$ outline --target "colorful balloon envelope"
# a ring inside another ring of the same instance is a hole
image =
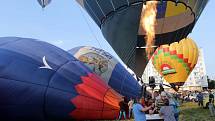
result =
[[[156,70],[163,76],[165,80],[171,84],[179,86],[182,86],[187,79],[189,75],[195,66],[197,62],[198,58],[198,48],[194,41],[193,40],[189,38],[184,38],[186,39],[183,39],[179,42],[175,42],[169,45],[163,45],[157,48],[152,58],[152,62]]]
[[[0,38],[0,107],[0,121],[45,121],[49,120],[53,121],[84,120],[111,119],[115,119],[118,113],[119,109],[118,103],[122,100],[122,96],[121,96],[107,85],[101,78],[94,73],[81,62],[74,58],[72,55],[65,51],[50,44],[32,39],[12,37],[7,37],[3,38]]]
[[[77,59],[81,61],[86,65],[94,72],[100,76],[107,84],[119,93],[124,96],[130,98],[130,97],[134,98],[142,96],[141,95],[141,87],[138,83],[136,79],[125,69],[123,65],[118,62],[112,55],[105,51],[104,50],[93,47],[87,46],[80,46],[82,47],[77,47],[70,50],[69,52],[74,55]]]
[[[208,0],[76,0],[86,11],[100,28],[105,38],[125,64],[131,68],[140,78],[145,70],[145,67],[148,62],[147,56],[145,53],[145,49],[141,48],[146,46],[145,39],[145,32],[141,24],[142,20],[141,19],[144,12],[144,7],[147,2],[157,1],[157,10],[155,30],[155,45],[158,46],[165,44],[169,44],[180,40],[188,36],[194,27],[199,17],[207,4]]]

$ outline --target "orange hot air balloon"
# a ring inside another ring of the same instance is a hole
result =
[[[196,44],[193,40],[189,38],[184,38],[186,39],[183,39],[179,42],[175,42],[169,45],[161,45],[155,52],[152,58],[152,62],[157,71],[164,77],[164,79],[172,85],[178,86],[182,86],[187,79],[189,75],[195,66],[197,62],[198,56],[198,48]]]

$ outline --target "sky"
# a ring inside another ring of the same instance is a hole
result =
[[[92,46],[96,47],[101,48],[109,52],[117,58],[119,58],[111,47],[106,41],[103,36],[99,28],[93,21],[87,13],[77,4],[75,0],[52,0],[51,4],[44,9],[42,9],[36,0],[2,0],[0,6],[0,37],[13,36],[38,39],[55,45],[65,50],[68,50],[74,47],[81,46]],[[215,34],[215,17],[215,0],[210,0],[199,19],[195,26],[193,30],[189,35],[196,42],[199,47],[203,48],[207,73],[210,77],[215,79],[215,48],[214,44],[215,44],[214,38]]]

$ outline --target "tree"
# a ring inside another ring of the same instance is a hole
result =
[[[211,80],[208,76],[207,78],[208,84],[208,89],[215,89],[215,80]]]

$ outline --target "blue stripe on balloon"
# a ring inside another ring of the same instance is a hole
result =
[[[160,19],[158,18],[164,18],[165,16],[167,3],[166,1],[162,1],[164,2],[160,2],[157,6],[157,14],[156,18]]]
[[[140,97],[141,91],[141,87],[138,83],[136,79],[134,79],[130,73],[119,63],[118,63],[113,70],[111,77],[109,81],[109,85],[118,92],[124,96],[129,97],[134,97],[132,98],[139,97]]]

